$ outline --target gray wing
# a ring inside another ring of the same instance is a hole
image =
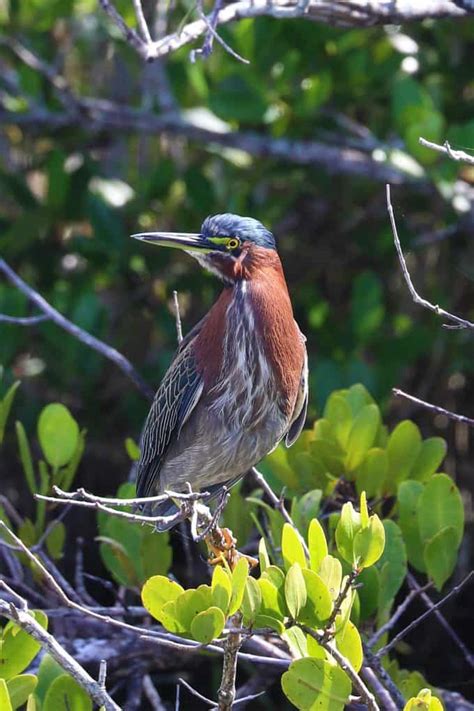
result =
[[[304,345],[304,361],[301,375],[300,386],[289,428],[286,434],[285,441],[286,446],[289,447],[297,440],[304,426],[307,414],[308,398],[308,361],[306,347]],[[306,341],[306,338],[301,333],[302,340]]]
[[[181,345],[157,392],[144,426],[140,443],[141,455],[138,463],[137,484],[137,497],[154,495],[157,491],[160,471],[164,457],[171,443],[178,438],[181,430],[200,398],[203,388],[203,381],[197,369],[193,349],[194,338],[188,338]],[[198,329],[193,335],[197,335]]]

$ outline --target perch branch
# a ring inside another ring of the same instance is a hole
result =
[[[236,684],[237,662],[238,655],[242,642],[242,638],[239,630],[231,630],[228,634],[224,643],[224,653],[221,683],[218,692],[218,707],[219,711],[231,711],[234,704],[236,692]],[[240,615],[236,615],[233,620],[236,627],[240,627]]]
[[[89,347],[115,363],[120,370],[131,380],[146,399],[153,400],[154,390],[147,384],[128,359],[118,351],[71,322],[52,306],[36,291],[25,282],[21,278],[4,260],[0,258],[0,272],[20,291],[52,321],[61,328]]]

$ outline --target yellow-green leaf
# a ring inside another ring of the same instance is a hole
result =
[[[244,558],[240,558],[237,563],[232,573],[231,583],[232,587],[232,591],[228,614],[231,616],[239,609],[242,603],[242,599],[244,594],[245,586],[249,571],[249,566],[247,560]]]
[[[28,698],[34,691],[38,682],[38,680],[36,676],[32,674],[22,674],[11,678],[7,682],[7,686],[10,697],[11,706],[14,710],[22,706],[27,702]],[[0,708],[4,708],[1,705],[0,703]]]
[[[296,620],[300,612],[306,604],[307,598],[307,594],[305,580],[303,576],[302,569],[299,563],[295,562],[290,568],[287,573],[285,581],[285,598],[289,613],[292,619]]]
[[[348,677],[339,667],[324,660],[313,658],[304,658],[294,661],[283,675],[281,681],[283,691],[289,700],[301,711],[312,711],[317,709],[323,711],[342,711],[347,703],[351,692],[351,683]]]
[[[69,675],[63,674],[54,680],[48,690],[42,707],[42,711],[92,711],[93,706],[90,697],[82,687]]]
[[[194,639],[202,644],[208,644],[213,640],[219,637],[223,630],[225,625],[225,616],[221,609],[214,607],[210,607],[209,609],[198,614],[193,620],[191,626],[191,632]]]
[[[212,580],[212,594],[213,604],[221,609],[226,614],[230,603],[232,592],[232,587],[229,573],[217,564],[214,569]]]
[[[335,638],[337,648],[345,658],[349,660],[349,661],[357,673],[360,669],[363,661],[363,653],[362,642],[358,631],[355,625],[349,620],[345,626],[341,630],[336,633]]]
[[[38,438],[45,457],[49,464],[54,467],[60,467],[66,465],[72,457],[76,448],[79,436],[79,428],[76,421],[65,406],[59,403],[52,403],[44,408],[41,413],[38,422]]]
[[[282,553],[285,569],[288,570],[294,563],[298,563],[303,568],[307,567],[307,562],[300,536],[293,526],[286,522],[283,527],[281,543],[282,549]]]
[[[40,650],[40,644],[30,636],[27,632],[20,628],[10,620],[0,632],[0,649],[1,653],[0,674],[0,678],[8,680],[16,676],[25,670]],[[46,615],[41,611],[34,611],[33,614],[37,622],[46,630],[48,621]]]
[[[158,575],[150,578],[143,586],[141,594],[143,605],[154,618],[161,621],[161,612],[165,604],[170,601],[174,601],[178,596],[184,592],[182,586],[164,576]]]
[[[4,679],[0,677],[0,708],[3,711],[13,711],[8,690],[7,685]]]
[[[434,581],[438,590],[441,590],[444,584],[453,572],[457,561],[457,553],[458,541],[456,528],[450,527],[446,527],[440,531],[427,542],[424,549],[424,558],[428,574]]]
[[[308,545],[310,557],[310,566],[313,571],[317,573],[319,570],[320,565],[323,559],[328,553],[328,548],[325,533],[320,523],[317,519],[312,519],[309,526],[308,535]]]

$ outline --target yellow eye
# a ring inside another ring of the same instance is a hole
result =
[[[227,243],[227,248],[232,251],[233,250],[237,249],[240,245],[240,241],[239,240],[235,238],[231,238]]]

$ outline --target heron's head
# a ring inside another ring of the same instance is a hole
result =
[[[158,245],[182,249],[198,260],[203,267],[216,274],[227,283],[250,277],[253,267],[274,259],[276,252],[276,246],[273,234],[258,220],[229,213],[206,217],[199,233],[185,233],[161,232],[139,233],[131,236],[137,239]]]

